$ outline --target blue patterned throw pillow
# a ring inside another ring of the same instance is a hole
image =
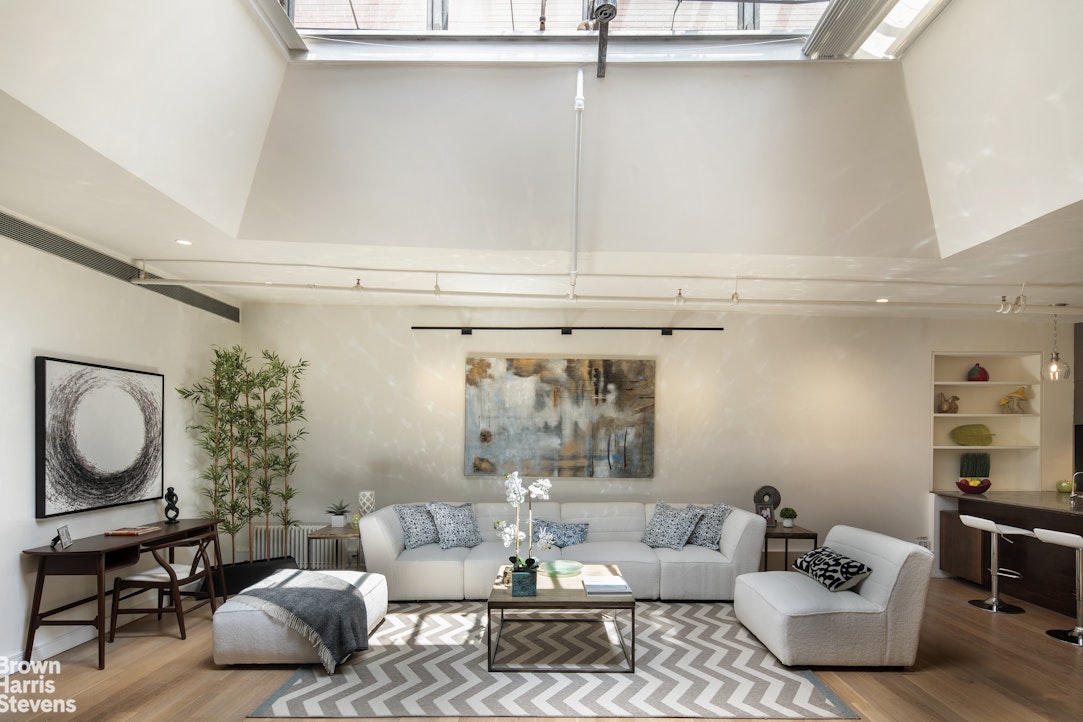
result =
[[[702,508],[691,506],[683,508],[676,508],[659,501],[643,535],[641,541],[651,547],[667,547],[679,551],[687,542],[695,526],[705,513]]]
[[[425,505],[431,513],[439,536],[440,548],[445,549],[460,547],[471,548],[478,545],[483,541],[476,519],[472,503],[467,503],[457,506],[441,502],[430,502]]]
[[[424,504],[413,504],[411,505],[394,505],[394,509],[399,518],[403,530],[405,549],[412,549],[439,542],[439,536],[432,515]]]
[[[695,507],[689,504],[689,508],[697,508],[704,512],[703,516],[695,526],[688,540],[688,544],[696,545],[713,550],[720,550],[719,541],[723,524],[732,510],[731,505],[720,503],[707,507]]]
[[[540,534],[545,533],[551,534],[554,539],[554,546],[561,548],[585,542],[589,527],[589,523],[560,523],[536,518],[533,523],[533,543],[538,544]]]
[[[813,550],[796,559],[793,564],[794,569],[811,577],[833,592],[850,589],[872,573],[872,569],[863,563],[849,558],[825,546]]]

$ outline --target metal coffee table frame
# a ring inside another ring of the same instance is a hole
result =
[[[509,586],[502,584],[503,568],[495,583],[487,601],[487,639],[488,671],[493,672],[594,672],[635,673],[635,597],[631,594],[586,594],[582,584],[582,575],[620,575],[619,569],[614,565],[584,565],[580,576],[552,578],[544,574],[538,574],[537,596],[513,597]],[[598,612],[603,623],[612,623],[627,665],[619,667],[552,665],[536,667],[521,665],[496,665],[506,612],[530,612],[520,618],[524,620],[561,622],[582,621],[586,618],[581,614],[560,614],[564,612]],[[628,611],[630,616],[630,639],[625,641],[617,617],[621,610]],[[499,612],[495,626],[493,620],[494,612]]]

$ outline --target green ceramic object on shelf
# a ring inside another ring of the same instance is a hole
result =
[[[956,427],[950,431],[952,440],[961,445],[968,446],[987,446],[991,444],[993,439],[993,435],[985,424],[969,424]]]

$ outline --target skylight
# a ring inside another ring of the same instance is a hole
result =
[[[436,33],[452,35],[571,34],[589,29],[586,25],[591,16],[591,0],[286,0],[286,9],[297,29],[307,31],[367,31],[403,33]],[[618,13],[610,23],[609,32],[635,35],[680,34],[714,34],[752,32],[759,34],[810,32],[829,3],[825,0],[776,0],[772,2],[736,2],[729,0],[617,0]]]
[[[404,53],[410,40],[422,43],[443,39],[536,41],[546,39],[578,43],[576,38],[599,37],[599,78],[603,72],[609,33],[620,39],[654,42],[654,50],[636,55],[638,60],[801,59],[899,59],[951,0],[255,0],[290,51],[304,51],[309,60],[389,59],[394,53]],[[441,44],[443,55],[420,53],[427,59],[469,59],[451,52],[456,42]],[[355,50],[344,52],[329,51],[331,43],[353,43]],[[550,44],[547,59],[560,52]],[[371,43],[374,36],[394,42]]]

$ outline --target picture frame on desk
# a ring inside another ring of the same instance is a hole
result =
[[[756,513],[760,516],[764,518],[768,527],[775,527],[777,523],[774,514],[774,508],[772,504],[768,503],[756,503]]]
[[[51,545],[54,549],[59,542],[62,551],[68,548],[73,544],[67,524],[57,528],[57,535],[53,540]]]
[[[36,518],[42,519],[61,515],[161,499],[163,495],[164,374],[37,356],[35,360]]]

